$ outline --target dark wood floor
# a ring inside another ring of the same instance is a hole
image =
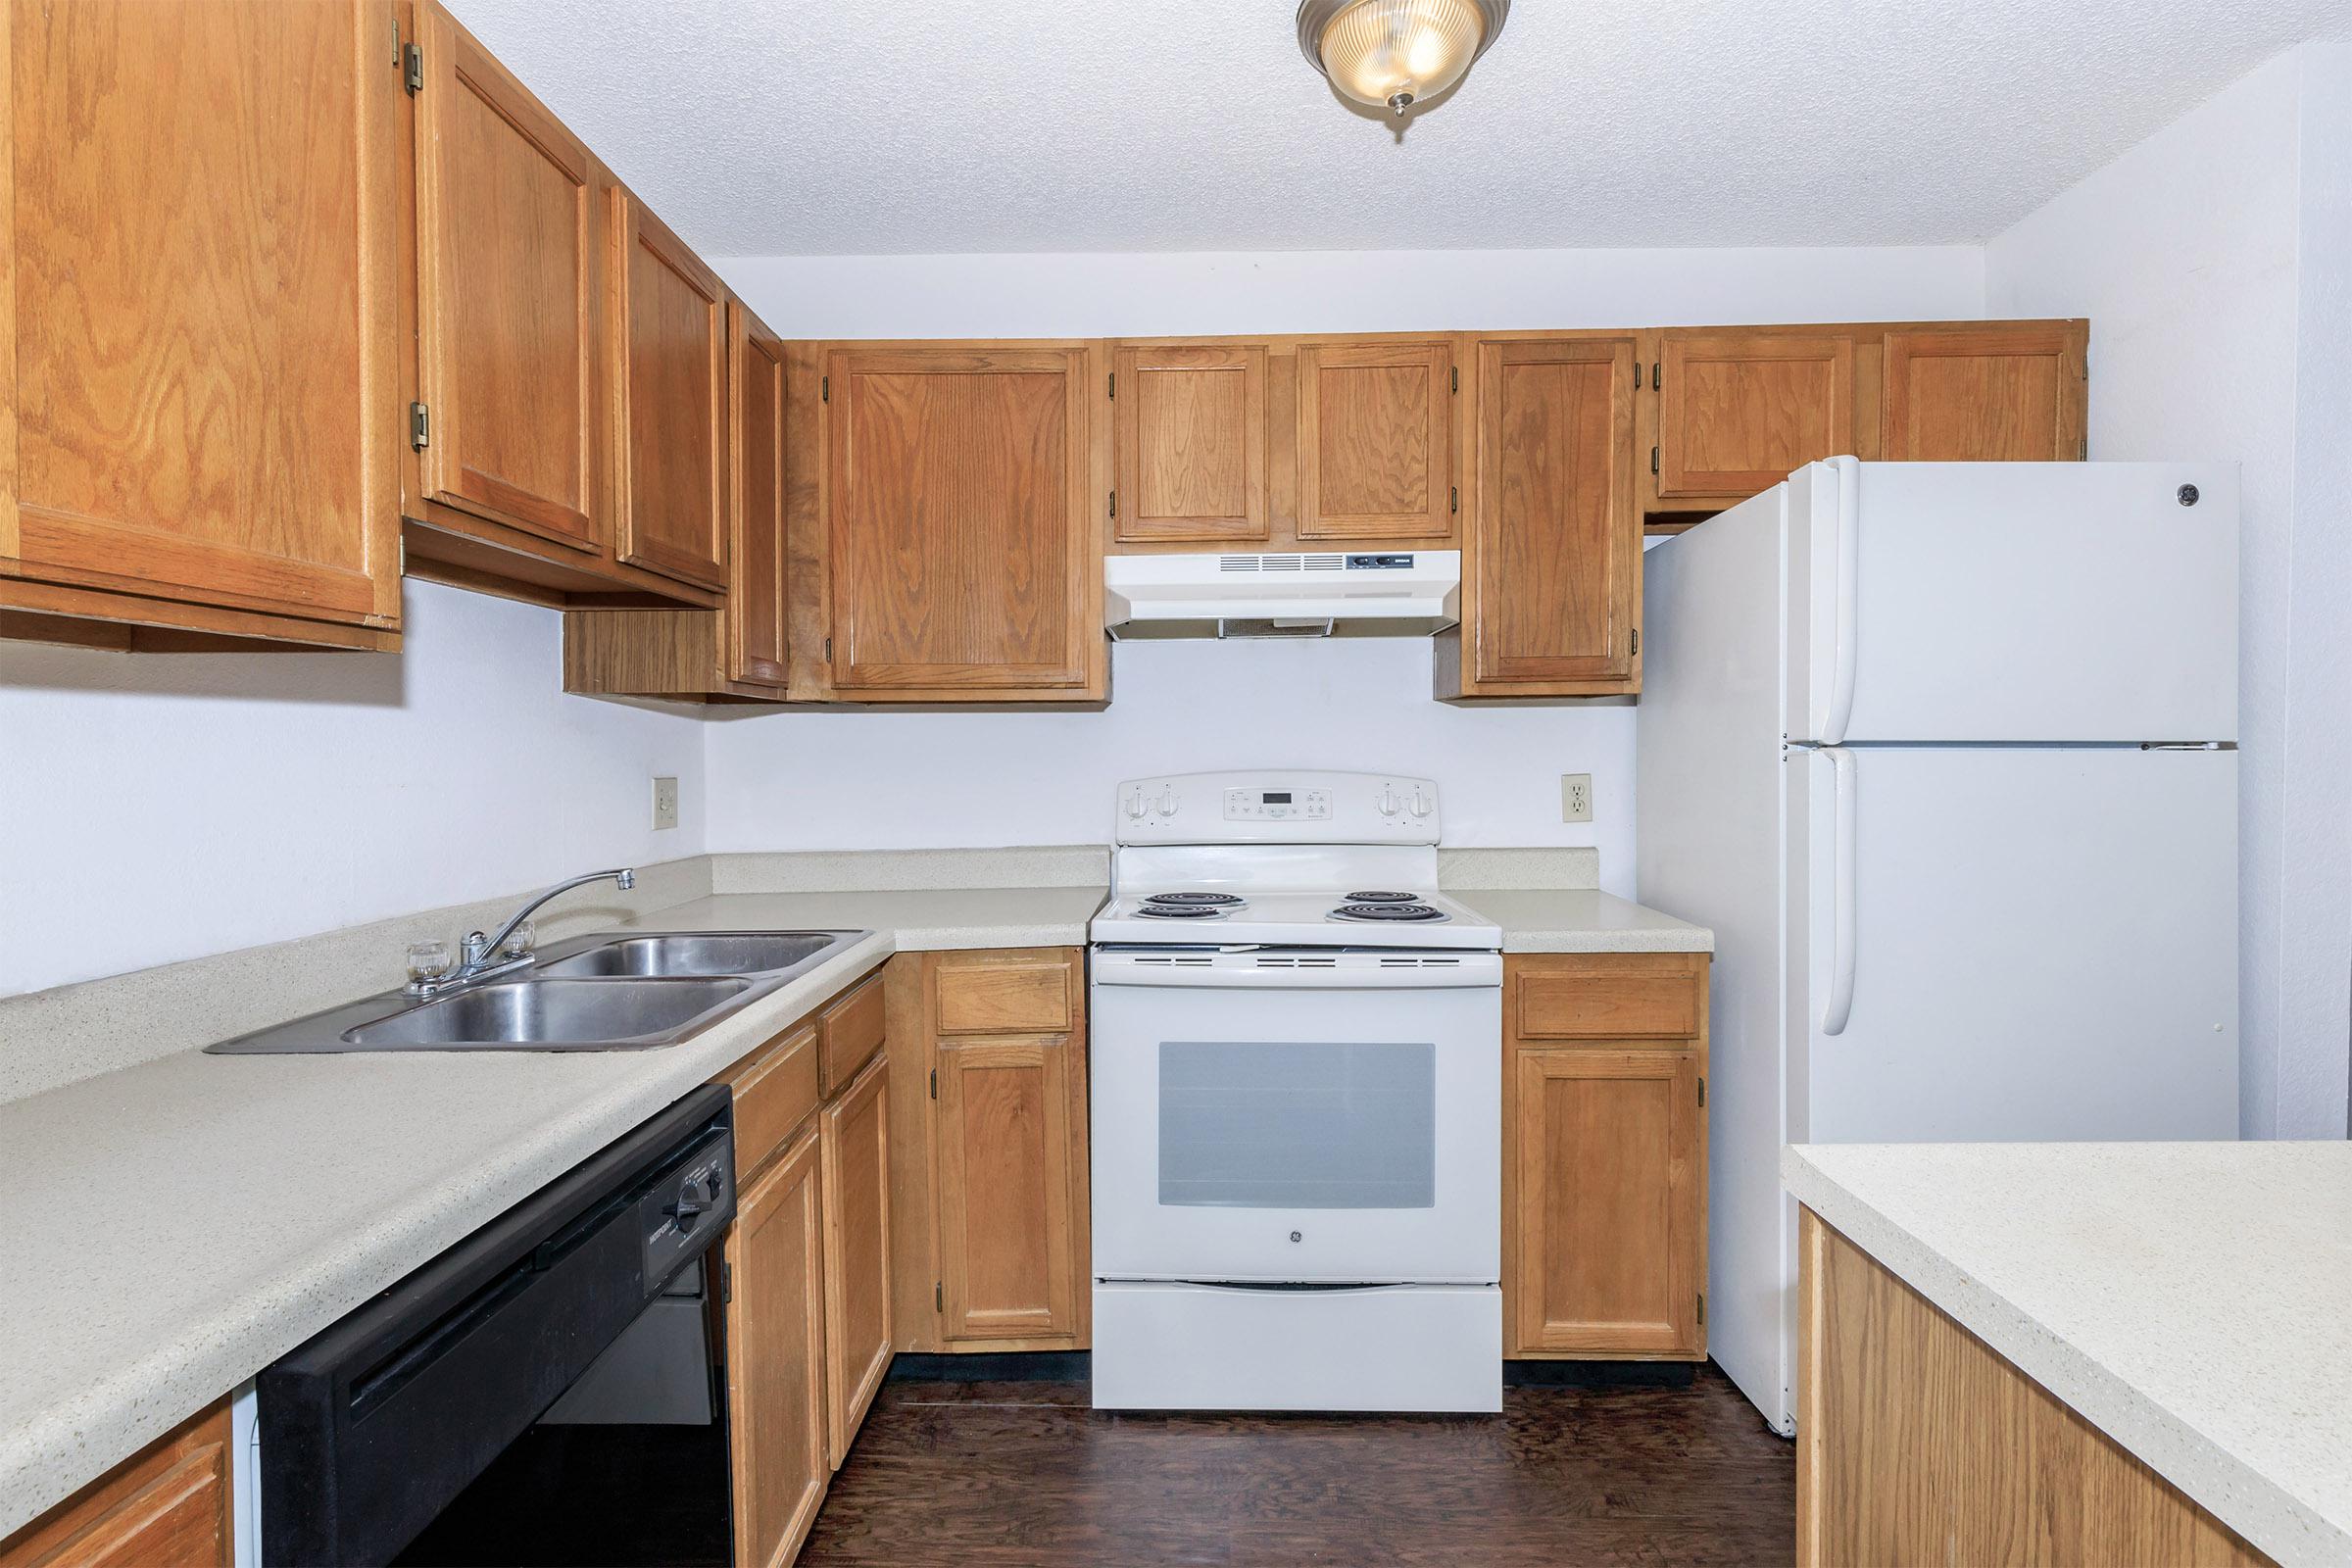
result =
[[[1510,1388],[1501,1417],[1171,1416],[1093,1413],[1080,1384],[889,1382],[831,1490],[800,1561],[804,1564],[1058,1568],[1062,1565],[1215,1565],[1219,1568],[1541,1565],[1784,1563],[1793,1556],[1793,1453],[1712,1365],[1689,1388]]]

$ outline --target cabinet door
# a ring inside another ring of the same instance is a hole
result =
[[[1084,1118],[1084,1093],[1077,1048],[1066,1038],[947,1041],[938,1048],[937,1148],[944,1335],[950,1341],[1062,1337],[1078,1332],[1077,1223],[1072,1166],[1076,1153],[1072,1128]]]
[[[723,290],[708,268],[629,193],[615,189],[612,198],[614,275],[618,552],[620,560],[681,580],[718,589],[726,585],[726,523],[724,507],[726,358]]]
[[[395,283],[399,85],[392,7],[370,1],[288,6],[257,0],[160,6],[135,0],[0,8],[0,189],[14,188],[0,219],[0,576],[178,604],[384,628],[398,625],[401,444]],[[228,629],[232,623],[126,607],[122,618]],[[73,594],[50,594],[41,607],[78,608]]]
[[[587,149],[437,4],[417,9],[427,82],[416,98],[417,336],[421,397],[429,409],[428,440],[420,455],[421,484],[431,500],[582,550],[599,551],[605,536],[595,495],[600,333],[598,174]]]
[[[192,1419],[11,1536],[0,1538],[0,1568],[228,1568],[234,1557],[231,1506],[230,1418],[225,1399]]]
[[[813,1130],[745,1190],[723,1248],[731,1293],[725,1309],[736,1568],[769,1568],[792,1560],[815,1516],[831,1472],[824,1393],[825,1320],[822,1179],[818,1134]]]
[[[1632,338],[1491,341],[1478,346],[1479,479],[1469,539],[1472,590],[1464,614],[1477,682],[1533,687],[1629,681],[1634,672],[1641,544],[1632,469],[1635,345]]]
[[[1744,498],[1775,485],[1805,464],[1853,450],[1853,339],[1838,334],[1770,335],[1754,332],[1674,331],[1663,333],[1660,363],[1657,492],[1660,498]]]
[[[1961,462],[2072,462],[2082,457],[2085,407],[2082,342],[2078,332],[2061,323],[2016,327],[1989,323],[1982,328],[1887,332],[1886,339],[1882,457],[1889,461]]]
[[[930,350],[836,350],[825,372],[832,686],[848,690],[969,693],[985,701],[1014,691],[1098,695],[1102,640],[1097,529],[1106,499],[1090,488],[1087,354],[1081,349]]]
[[[1456,435],[1453,349],[1446,340],[1414,343],[1306,344],[1298,351],[1298,538],[1303,539],[1431,539],[1450,536],[1458,495],[1454,462]]]
[[[1121,346],[1114,355],[1117,510],[1116,537],[1123,541],[1175,540],[1264,540],[1269,530],[1266,466],[1267,430],[1267,350],[1252,346]]]
[[[726,650],[731,679],[782,687],[786,682],[787,566],[785,524],[785,363],[782,343],[738,302],[729,301],[732,582],[723,612],[729,631]]]
[[[893,1358],[889,1267],[889,1171],[885,1076],[887,1058],[877,1058],[824,1113],[820,1124],[824,1235],[826,1383],[830,1464],[839,1468]]]
[[[1703,1122],[1696,1050],[1515,1049],[1512,1120],[1515,1194],[1505,1267],[1506,1335],[1513,1353],[1572,1351],[1591,1355],[1702,1354],[1698,1298],[1702,1281]]]

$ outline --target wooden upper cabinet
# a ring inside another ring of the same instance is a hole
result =
[[[826,476],[829,685],[860,697],[939,700],[1085,699],[1102,696],[1105,667],[1098,519],[1107,497],[1095,483],[1089,409],[1101,399],[1099,378],[1085,348],[836,348],[826,356],[822,386]]]
[[[2078,460],[2084,455],[2084,322],[2061,321],[1889,332],[1885,339],[1882,458],[1890,461],[1960,462],[2042,462]]]
[[[261,0],[158,6],[143,0],[84,0],[74,4],[10,4],[0,17],[0,608],[217,635],[369,647],[396,646],[402,445],[396,291],[401,84],[391,4],[368,0],[291,6]]]
[[[727,332],[723,290],[711,270],[631,194],[615,186],[612,195],[614,398],[617,453],[615,496],[617,553],[620,561],[703,587],[723,588],[727,585],[726,435]]]
[[[937,1142],[942,1325],[944,1339],[989,1341],[1066,1337],[1079,1331],[1081,1280],[1083,1181],[1072,1165],[1085,1159],[1082,1045],[1056,1037],[1025,1040],[961,1040],[942,1043],[938,1050]]]
[[[419,480],[426,498],[579,550],[597,551],[606,538],[597,493],[597,444],[604,436],[598,408],[600,172],[586,147],[436,4],[416,9],[426,82],[416,96],[417,381],[429,414]]]
[[[1669,330],[1661,335],[1656,491],[1661,500],[1744,498],[1780,483],[1795,467],[1854,450],[1854,339],[1843,333],[1773,333],[1771,329]]]
[[[1261,541],[1268,537],[1267,426],[1268,352],[1263,346],[1121,345],[1113,351],[1117,507],[1114,536],[1121,541],[1177,540]]]
[[[1700,1105],[1700,1056],[1696,1049],[1634,1050],[1572,1047],[1514,1050],[1511,1056],[1516,1198],[1513,1209],[1505,1353],[1542,1352],[1616,1356],[1689,1356],[1704,1354],[1699,1313],[1704,1245],[1704,1123]]]
[[[1454,456],[1458,447],[1455,353],[1449,340],[1302,344],[1298,351],[1298,536],[1301,539],[1429,540],[1450,536],[1459,494]]]
[[[736,1568],[778,1568],[791,1562],[815,1516],[831,1472],[824,1380],[825,1293],[819,1136],[813,1129],[741,1193],[737,1215],[725,1237],[723,1256],[732,1282],[725,1308]]]
[[[728,633],[725,655],[732,679],[781,688],[786,683],[787,560],[785,525],[785,445],[786,370],[783,344],[739,302],[728,302],[730,397],[729,404],[731,473],[730,500],[732,580],[724,611]]]
[[[1636,342],[1630,336],[1483,341],[1476,349],[1477,484],[1466,545],[1463,621],[1457,636],[1467,648],[1457,688],[1440,695],[1573,695],[1636,689],[1641,540],[1633,472]]]

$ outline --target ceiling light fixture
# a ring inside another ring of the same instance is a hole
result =
[[[1400,118],[1410,107],[1451,87],[1498,34],[1508,14],[1509,0],[1302,0],[1298,13],[1298,34],[1303,54],[1345,97],[1373,108],[1385,107]]]

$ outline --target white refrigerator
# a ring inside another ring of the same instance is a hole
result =
[[[1708,1315],[1711,1354],[1780,1432],[1794,1433],[1795,1209],[1779,1185],[1784,1143],[2229,1139],[2237,1136],[2236,753],[2238,480],[2233,464],[1872,465],[1834,458],[1645,553],[1645,678],[1638,709],[1638,889],[1644,902],[1714,928]]]

